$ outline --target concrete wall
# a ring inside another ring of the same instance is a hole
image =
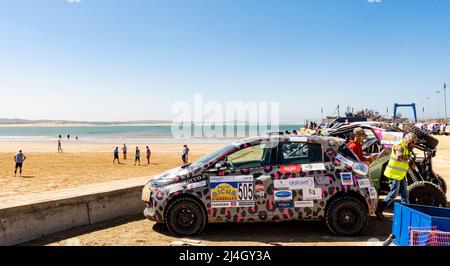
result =
[[[148,178],[143,178],[128,182],[124,181],[108,183],[64,191],[60,193],[56,192],[50,192],[45,196],[40,195],[40,200],[33,199],[28,201],[22,201],[19,197],[17,202],[6,205],[0,205],[0,245],[11,245],[18,244],[39,238],[43,236],[59,232],[83,225],[87,225],[109,220],[123,216],[139,214],[143,212],[145,205],[141,198],[141,194],[143,186]]]

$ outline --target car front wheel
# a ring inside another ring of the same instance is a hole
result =
[[[194,199],[189,197],[184,197],[173,200],[169,205],[166,212],[165,218],[165,222],[168,229],[171,233],[177,235],[190,236],[195,235],[201,233],[205,226],[207,222],[207,216],[204,210],[200,203]]]
[[[331,232],[337,235],[344,236],[356,236],[362,234],[366,230],[368,223],[368,212],[364,205],[358,200],[352,197],[345,196],[337,199],[332,202],[327,209],[325,219],[327,226]]]

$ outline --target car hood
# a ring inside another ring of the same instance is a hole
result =
[[[161,187],[170,184],[174,183],[182,179],[181,177],[187,175],[189,172],[187,165],[182,167],[178,167],[164,172],[154,176],[151,179],[148,183],[149,186],[154,186]]]

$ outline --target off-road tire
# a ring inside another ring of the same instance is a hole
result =
[[[333,234],[347,237],[361,235],[366,229],[368,225],[369,216],[367,208],[356,198],[347,196],[343,196],[332,201],[326,210],[325,219],[326,224],[329,229]],[[352,221],[345,221],[349,214]],[[344,223],[349,223],[347,225]]]
[[[434,174],[436,178],[439,182],[440,183],[439,185],[441,189],[444,193],[445,194],[447,194],[447,186],[446,182],[444,178],[438,174]]]
[[[207,214],[202,205],[196,200],[190,197],[182,197],[176,199],[169,204],[165,213],[165,222],[166,226],[171,233],[175,235],[189,236],[196,235],[201,233],[205,227],[207,222]]]
[[[440,141],[431,135],[423,132],[413,124],[404,124],[403,129],[404,134],[413,133],[417,136],[417,138],[422,140],[425,141],[425,145],[429,148],[432,149],[434,149],[438,146],[439,142]]]
[[[447,199],[445,194],[439,186],[431,182],[425,181],[420,181],[412,184],[409,188],[409,199],[411,204],[423,205],[439,207],[447,207]]]

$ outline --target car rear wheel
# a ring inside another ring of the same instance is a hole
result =
[[[184,197],[173,200],[169,205],[166,212],[165,218],[165,222],[168,229],[171,233],[177,235],[190,236],[195,235],[201,233],[205,226],[207,222],[207,216],[204,209],[199,202],[192,198],[188,197]]]
[[[411,204],[423,205],[439,207],[447,207],[447,199],[445,194],[439,186],[430,182],[424,181],[420,181],[412,184],[409,188],[409,199]]]
[[[329,206],[326,211],[326,215],[325,219],[327,226],[331,232],[337,235],[344,236],[354,236],[362,234],[366,230],[368,223],[368,211],[362,203],[358,199],[351,197],[345,196],[335,199]]]

